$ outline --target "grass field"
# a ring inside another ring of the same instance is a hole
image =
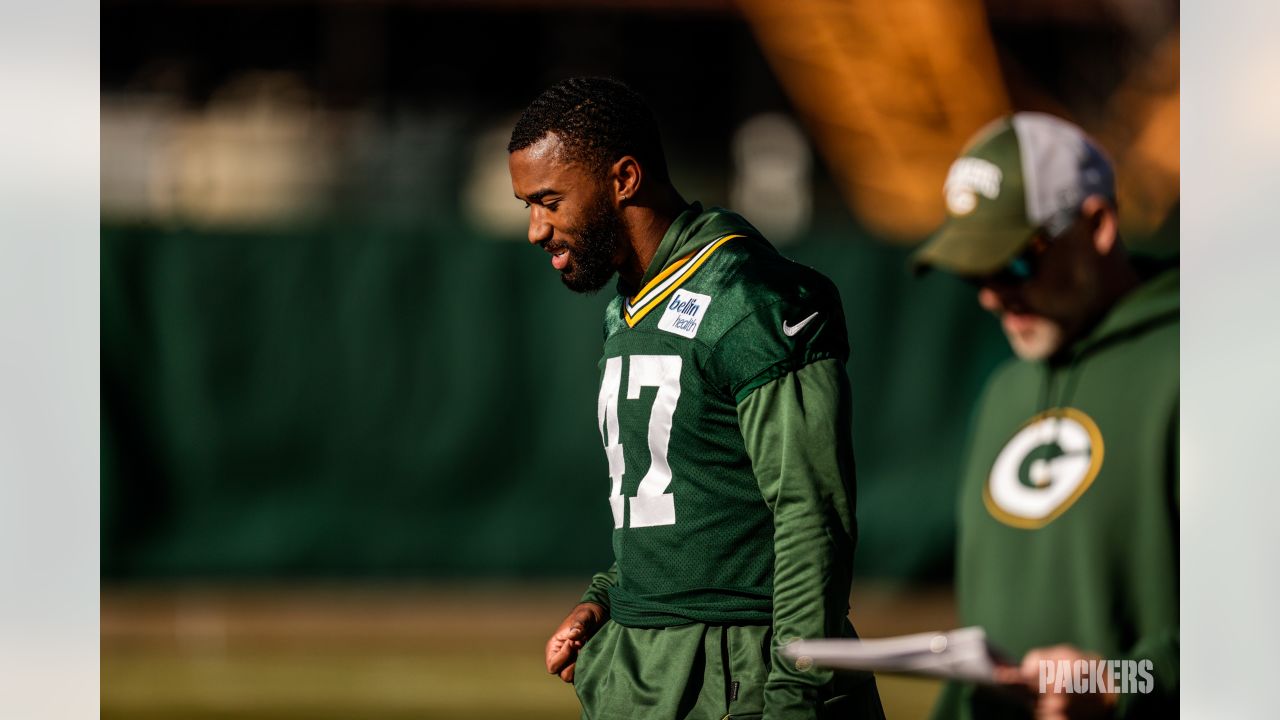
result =
[[[544,673],[541,653],[547,634],[577,599],[577,585],[472,585],[441,588],[413,587],[163,588],[118,587],[105,589],[102,598],[102,718],[156,719],[262,718],[268,720],[398,720],[402,718],[576,718],[578,706],[571,687]],[[852,612],[861,635],[871,637],[953,627],[954,615],[948,591],[857,587]],[[925,717],[939,687],[935,682],[880,676],[879,687],[889,718]]]

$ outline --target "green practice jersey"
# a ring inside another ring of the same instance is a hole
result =
[[[844,365],[848,352],[844,318],[837,290],[821,273],[783,258],[741,217],[718,208],[703,212],[697,204],[678,218],[664,238],[642,288],[631,297],[620,295],[607,307],[597,418],[608,461],[616,576],[609,577],[607,603],[614,621],[629,627],[664,627],[689,623],[767,624],[772,621],[775,517],[762,494],[744,439],[739,416],[740,403],[758,388],[815,362],[832,359]]]

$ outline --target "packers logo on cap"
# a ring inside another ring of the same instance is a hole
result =
[[[974,157],[963,157],[953,162],[944,185],[944,193],[948,210],[952,215],[957,217],[967,215],[976,208],[979,194],[993,200],[999,196],[1002,172],[998,166],[987,160]]]
[[[990,513],[1001,522],[1018,528],[1033,529],[1045,526],[1064,512],[1089,488],[1101,468],[1104,448],[1101,434],[1095,422],[1087,415],[1073,408],[1059,408],[1037,415],[1029,421],[1006,443],[993,464],[984,493],[984,501]]]

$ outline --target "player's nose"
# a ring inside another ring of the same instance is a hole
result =
[[[533,206],[530,211],[528,230],[528,239],[531,244],[536,245],[540,245],[550,240],[552,236],[552,227],[545,219],[539,207]]]

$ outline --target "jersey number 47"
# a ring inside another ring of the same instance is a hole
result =
[[[652,386],[658,389],[649,417],[647,439],[651,462],[633,497],[627,498],[621,493],[625,464],[618,417],[618,405],[620,400],[623,357],[609,358],[606,362],[598,402],[598,422],[608,462],[611,485],[609,500],[616,529],[624,527],[624,502],[629,500],[629,528],[673,525],[676,520],[674,494],[666,492],[672,480],[672,472],[668,462],[668,449],[674,413],[680,396],[681,357],[677,355],[632,355],[627,358],[629,365],[626,400],[639,400],[642,388]]]

